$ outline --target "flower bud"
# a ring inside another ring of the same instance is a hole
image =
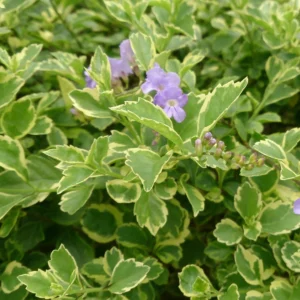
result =
[[[207,132],[204,136],[204,139],[208,140],[208,141],[213,137],[211,132]]]
[[[250,164],[251,163],[255,163],[257,160],[258,156],[256,152],[252,154],[251,155],[249,159]]]
[[[224,160],[227,161],[232,157],[232,152],[228,151],[226,152],[224,152],[223,155],[222,154]]]
[[[217,145],[218,148],[222,150],[224,150],[225,146],[225,143],[223,141],[219,141]]]
[[[244,166],[246,162],[246,157],[245,156],[241,156],[238,162],[238,163],[240,166]]]
[[[240,165],[236,163],[233,162],[230,167],[232,168],[230,169],[239,169],[240,167]]]
[[[212,146],[214,146],[217,142],[215,138],[211,138],[209,141],[209,145]]]
[[[221,157],[223,152],[220,148],[216,148],[214,155],[216,158],[220,158]]]
[[[258,159],[257,162],[257,166],[261,167],[262,166],[263,166],[265,162],[265,158],[263,157],[262,157]]]
[[[248,170],[252,170],[254,167],[254,165],[250,163],[251,164],[249,164],[245,167],[247,171]]]
[[[200,139],[199,138],[195,140],[195,150],[197,155],[200,156],[202,153],[202,143]]]

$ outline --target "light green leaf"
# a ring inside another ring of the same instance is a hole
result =
[[[274,300],[287,300],[291,299],[291,296],[293,292],[293,288],[288,281],[288,280],[282,278],[278,278],[272,282],[270,287],[270,291],[272,295]],[[296,300],[296,297],[295,299],[292,300]]]
[[[283,68],[284,64],[282,60],[275,56],[270,56],[266,63],[266,67],[265,67],[267,75],[270,81],[270,82],[274,82],[278,77],[278,76]]]
[[[253,224],[246,225],[248,224],[243,225],[244,233],[245,237],[251,240],[256,241],[260,234],[262,230],[262,225],[258,221]]]
[[[85,186],[85,187],[77,189],[73,191],[68,192],[64,194],[63,195],[60,202],[59,203],[60,207],[63,212],[67,212],[68,214],[72,215],[78,211],[81,207],[83,207],[90,197],[93,191],[94,187],[92,186]]]
[[[32,128],[34,127],[36,118],[35,109],[31,101],[29,100],[19,101],[15,102],[10,106],[6,108],[2,116],[1,121],[1,125],[4,132],[6,134],[13,138],[17,139],[22,137],[29,133]]]
[[[281,122],[281,117],[276,113],[272,112],[269,112],[258,115],[255,119],[255,120],[261,123],[268,123],[277,122]]]
[[[115,207],[109,204],[93,204],[87,209],[86,209],[85,213],[81,220],[82,228],[85,233],[92,239],[100,243],[107,243],[113,241],[116,237],[116,232],[118,228],[122,223],[122,215],[120,211]]]
[[[258,215],[259,214],[262,207],[262,196],[260,192],[254,187],[253,187],[247,182],[246,182],[241,186],[239,187],[236,194],[234,198],[234,204],[235,208],[242,217],[246,222],[247,224],[252,222]]]
[[[56,127],[52,127],[50,134],[47,135],[47,140],[50,146],[51,145],[55,146],[58,145],[64,145],[68,143],[68,140],[65,134],[60,129]]]
[[[21,204],[24,198],[24,195],[18,195],[3,193],[1,191],[0,195],[1,199],[0,204],[0,220],[15,206]]]
[[[87,116],[97,118],[110,118],[111,116],[111,112],[103,107],[87,90],[73,90],[69,95],[72,102],[75,108],[82,112]]]
[[[251,177],[250,180],[250,182],[254,185],[263,193],[269,193],[275,188],[277,184],[279,179],[279,175],[277,170],[275,169],[273,169],[273,170],[265,175],[255,177]]]
[[[120,3],[113,1],[104,0],[104,3],[110,14],[118,20],[122,22],[131,22],[131,20],[130,18],[124,9],[121,3]]]
[[[264,295],[261,293],[257,291],[253,290],[247,292],[245,300],[265,300]]]
[[[223,85],[219,85],[210,93],[205,97],[204,102],[200,110],[198,117],[198,136],[202,137],[204,133],[212,129],[216,124],[224,115],[230,107],[231,105],[235,103],[242,92],[245,88],[248,82],[247,78],[240,82],[234,83],[232,81]]]
[[[209,292],[210,288],[209,283],[207,281],[200,277],[197,277],[197,278],[194,283],[193,286],[193,290],[198,293],[201,294],[205,294]]]
[[[95,140],[94,140],[92,145],[86,158],[85,163],[91,166],[91,167],[101,169],[103,159],[107,156],[109,145],[109,141],[107,136],[102,136]]]
[[[24,84],[25,82],[21,78],[17,77],[13,77],[5,82],[1,82],[0,85],[0,96],[1,94],[0,101],[0,109],[5,106],[7,105],[14,100],[15,97]]]
[[[129,149],[127,153],[126,158],[125,164],[129,166],[132,170],[134,174],[138,176],[142,183],[145,191],[148,192],[152,189],[154,184],[158,178],[159,175],[162,171],[165,165],[170,159],[172,155],[172,152],[168,152],[165,156],[161,157],[155,152],[147,149],[134,148],[136,149]]]
[[[101,47],[97,46],[95,53],[91,60],[91,69],[92,70],[88,71],[93,80],[95,80],[100,87],[102,91],[110,90],[111,88],[111,73],[110,64],[107,55],[102,51]]]
[[[172,122],[161,108],[146,100],[139,98],[138,102],[134,101],[129,101],[124,104],[109,108],[113,111],[117,113],[125,116],[144,125],[149,127],[164,136],[171,141],[176,144],[182,144],[181,138],[173,128]]]
[[[294,213],[291,205],[292,204],[280,201],[278,201],[267,204],[263,210],[260,216],[260,222],[262,226],[262,232],[276,235],[280,234],[289,233],[290,231],[298,229],[300,226],[300,216],[295,214]]]
[[[243,232],[241,227],[233,221],[230,219],[225,218],[227,219],[222,219],[221,222],[216,225],[216,229],[213,232],[214,235],[220,243],[224,243],[229,246],[236,244],[238,244],[241,240],[243,236]]]
[[[235,261],[239,274],[243,277],[245,281],[251,285],[258,285],[261,283],[262,279],[261,277],[263,273],[263,264],[262,260],[258,258],[255,254],[253,254],[251,250],[244,249],[241,245],[238,245],[234,257],[235,257]]]
[[[296,147],[300,140],[300,128],[293,128],[293,129],[286,131],[283,138],[282,145],[284,149],[286,152],[290,152],[292,150]]]
[[[42,49],[43,45],[39,44],[32,44],[27,47],[23,48],[22,51],[16,54],[15,57],[17,64],[17,69],[19,70],[23,70],[27,68],[28,68],[29,64],[34,61],[37,56],[38,56]]]
[[[56,250],[52,251],[49,262],[48,263],[50,268],[53,272],[54,275],[61,280],[67,283],[72,283],[74,280],[74,276],[77,276],[77,271],[78,273],[76,262],[72,255],[70,253],[64,246],[65,245],[61,245],[58,250]]]
[[[75,147],[71,145],[69,146],[66,145],[62,146],[59,145],[55,147],[55,148],[44,151],[43,152],[47,155],[57,160],[68,163],[83,163],[84,161],[84,155],[81,149]]]
[[[155,46],[150,36],[147,36],[139,32],[137,33],[131,34],[129,38],[131,46],[135,55],[136,60],[138,65],[141,70],[146,71],[150,69],[152,60],[156,55]]]
[[[56,283],[54,276],[50,273],[52,272],[39,270],[37,271],[33,271],[23,275],[18,276],[18,278],[25,286],[26,284],[26,289],[30,292],[35,294],[38,298],[46,299],[50,299],[63,294],[63,289],[60,285],[59,287],[62,289],[56,288],[52,285]]]
[[[299,243],[295,241],[289,241],[285,243],[283,248],[281,250],[282,254],[282,258],[286,264],[288,268],[295,272],[299,273],[300,271],[300,243]]]
[[[240,295],[238,290],[238,286],[235,284],[231,284],[228,288],[226,292],[219,296],[218,295],[218,300],[238,300],[240,299]]]
[[[152,247],[154,242],[152,237],[147,230],[141,228],[141,227],[134,223],[127,223],[120,226],[117,231],[117,239],[116,237],[118,244],[119,244],[125,247],[131,248],[135,248],[149,251]]]
[[[152,192],[147,192],[149,193],[143,191],[140,198],[135,204],[134,209],[134,213],[137,217],[137,221],[141,227],[146,226],[149,231],[150,231],[152,235],[156,235],[157,231],[166,224],[167,220],[168,211],[165,202],[160,199]]]
[[[124,257],[121,251],[115,247],[114,247],[105,252],[103,263],[103,267],[105,271],[108,275],[112,275],[114,269],[119,262],[124,260]]]
[[[204,197],[199,190],[191,185],[186,183],[182,180],[183,178],[182,176],[180,182],[180,183],[192,207],[194,216],[195,217],[197,216],[199,212],[204,210],[205,204],[205,199]]]
[[[19,207],[17,207],[15,208],[10,210],[8,214],[6,215],[4,219],[1,220],[0,234],[0,238],[4,238],[8,236],[16,224],[20,215],[21,212]],[[0,180],[1,182],[1,178]],[[1,211],[1,207],[0,209]]]
[[[68,189],[79,184],[84,182],[92,176],[94,172],[95,171],[84,165],[72,165],[74,166],[70,166],[65,170],[63,171],[64,177],[60,180],[58,190],[57,189],[58,194],[59,194]]]
[[[107,181],[106,184],[106,188],[108,193],[110,197],[118,203],[131,203],[135,202],[140,198],[141,194],[141,188],[139,184],[135,183],[128,182],[124,180],[118,179],[114,179],[116,180]]]
[[[31,130],[30,130],[29,134],[34,135],[43,135],[50,134],[54,125],[52,119],[51,119],[46,116],[42,116],[37,118],[35,124]]]
[[[108,283],[109,281],[109,275],[105,272],[104,267],[104,258],[102,257],[98,259],[93,259],[93,260],[85,264],[81,270],[84,275],[94,280],[98,283],[102,285],[104,285]]]
[[[203,51],[198,49],[195,49],[186,56],[183,61],[181,65],[180,75],[181,79],[187,71],[200,62],[204,59]]]
[[[217,262],[225,261],[231,254],[232,256],[233,251],[232,247],[226,246],[226,245],[215,240],[215,241],[210,242],[204,250],[204,253],[210,258],[216,261]]]
[[[25,267],[20,263],[16,261],[13,261],[8,264],[7,265],[4,271],[1,276],[1,288],[3,292],[7,294],[12,293],[12,292],[17,290],[22,284],[17,278],[18,276],[26,273],[30,270],[26,267]]]
[[[284,151],[281,146],[269,139],[268,139],[257,142],[253,145],[253,149],[266,156],[274,159],[281,160],[287,160],[286,155]]]
[[[151,268],[147,266],[140,262],[138,262],[133,259],[126,259],[128,260],[121,261],[117,264],[113,271],[110,282],[108,288],[109,291],[115,294],[122,294],[129,291],[135,287],[144,280]]]
[[[75,85],[69,80],[63,77],[57,75],[58,81],[62,95],[63,98],[65,103],[66,109],[70,109],[72,106],[72,102],[69,96],[69,93],[76,89]]]
[[[247,170],[245,167],[241,168],[240,174],[241,176],[250,177],[255,177],[265,175],[272,171],[274,169],[266,165],[264,165],[260,167],[255,167],[251,170]]]
[[[284,163],[280,161],[280,163],[279,161],[281,169],[280,172],[280,180],[289,180],[297,177],[300,176],[300,175],[297,171],[297,173],[293,170],[291,168],[288,163]]]
[[[208,289],[210,290],[212,286],[209,280],[202,269],[199,267],[195,265],[186,265],[178,275],[179,277],[179,288],[184,295],[184,296],[188,297],[192,297],[203,296],[203,293],[196,290],[194,288],[194,285],[198,277],[199,278],[203,280],[208,284],[210,288]],[[195,288],[197,288],[196,284]]]
[[[28,172],[27,170],[25,156],[24,151],[21,145],[17,140],[13,140],[13,139],[7,136],[0,136],[0,166],[8,170],[12,170],[16,172],[18,176],[19,176],[24,180],[26,181],[28,177]]]

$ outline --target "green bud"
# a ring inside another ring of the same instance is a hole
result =
[[[263,157],[262,157],[258,159],[257,162],[257,166],[261,167],[262,166],[263,166],[265,162],[265,158]]]
[[[225,161],[228,161],[232,156],[232,152],[228,151],[227,152],[223,152],[223,155],[222,156]]]
[[[195,150],[197,155],[200,156],[202,153],[203,148],[202,147],[202,143],[200,139],[199,138],[195,140]]]
[[[233,162],[230,167],[232,168],[230,169],[239,169],[240,167],[240,165],[236,163]]]
[[[244,166],[246,162],[246,157],[244,156],[240,156],[240,158],[238,162],[239,165]]]
[[[252,163],[256,163],[258,157],[257,153],[253,153],[253,155],[252,153],[249,159],[249,162]]]
[[[252,170],[254,167],[254,165],[250,163],[251,164],[249,164],[245,167],[247,171],[248,170]]]
[[[223,152],[220,148],[216,148],[214,155],[216,158],[220,158],[221,157]]]

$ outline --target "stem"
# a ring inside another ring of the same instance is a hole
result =
[[[73,295],[81,293],[80,294],[94,293],[103,291],[105,289],[102,287],[98,288],[88,288],[78,291],[70,293],[67,294],[69,295]]]
[[[78,40],[77,36],[72,30],[69,26],[68,24],[62,16],[58,10],[56,5],[54,1],[55,0],[50,0],[51,5],[57,16],[62,23],[70,34],[73,37],[77,44],[80,49],[84,48],[83,47],[83,46],[79,40]]]
[[[125,117],[121,116],[120,115],[120,120],[123,125],[129,129],[129,130],[133,135],[136,141],[139,145],[142,145],[143,143],[141,138],[136,130],[130,121],[128,121]]]

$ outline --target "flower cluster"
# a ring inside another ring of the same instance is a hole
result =
[[[246,170],[252,170],[255,166],[260,167],[264,165],[265,159],[264,157],[258,157],[257,153],[253,153],[248,159],[243,155],[233,153],[229,151],[225,151],[226,146],[224,142],[220,140],[218,141],[214,138],[211,132],[207,132],[202,139],[199,138],[195,140],[195,151],[198,156],[201,156],[203,152],[210,153],[208,152],[212,151],[212,153],[217,159],[222,157],[229,165],[230,169],[236,169],[240,168],[245,167]]]
[[[111,71],[111,79],[113,84],[115,84],[119,82],[119,78],[125,78],[129,75],[134,73],[133,72],[132,67],[136,65],[134,53],[131,47],[130,42],[128,39],[123,41],[120,45],[120,59],[114,58],[108,58],[110,63]],[[94,88],[96,87],[96,83],[89,75],[87,71],[85,71],[84,74],[85,75],[86,87],[90,88]],[[90,70],[90,67],[87,69]]]
[[[156,91],[157,92],[154,98],[154,104],[155,104],[163,108],[168,117],[173,117],[179,124],[186,118],[186,114],[183,108],[186,104],[188,100],[188,96],[182,92],[179,86],[180,84],[180,79],[178,75],[173,72],[166,72],[156,63],[153,68],[149,70],[146,74],[146,81],[142,84],[141,88],[144,94],[146,94],[152,91]]]

